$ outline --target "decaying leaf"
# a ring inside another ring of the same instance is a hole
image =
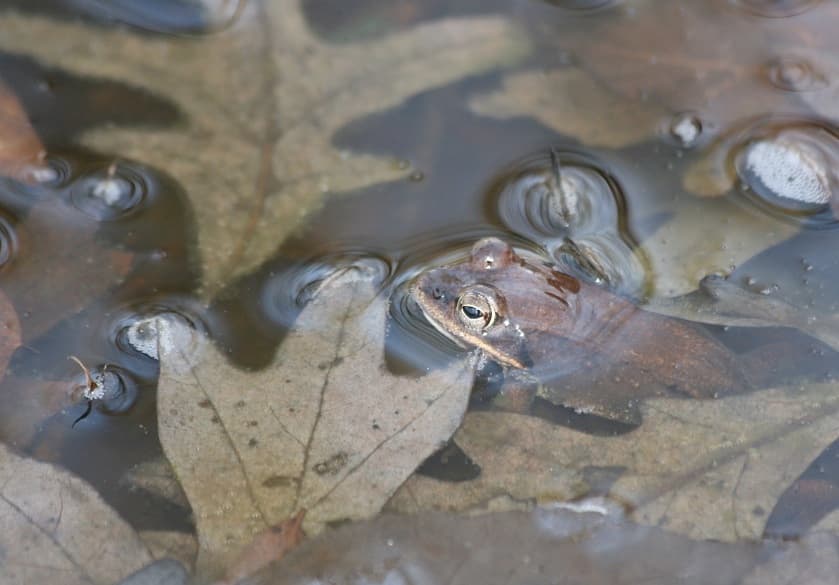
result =
[[[207,293],[261,263],[295,227],[299,219],[318,206],[327,193],[345,192],[411,174],[392,159],[337,150],[331,142],[336,131],[354,119],[397,105],[410,96],[518,59],[528,49],[525,39],[509,21],[496,16],[442,20],[399,31],[383,39],[332,46],[315,37],[304,18],[300,0],[248,3],[236,26],[217,34],[200,38],[153,37],[124,30],[97,31],[94,43],[87,25],[7,13],[0,16],[0,24],[9,34],[0,39],[0,49],[28,53],[48,64],[82,74],[141,83],[148,91],[170,98],[187,116],[189,126],[142,130],[114,127],[92,131],[83,138],[86,146],[137,159],[166,171],[181,183],[193,201]],[[51,38],[51,43],[32,43],[37,38]]]
[[[656,528],[640,526],[592,511],[581,513],[564,510],[537,509],[532,511],[485,514],[473,517],[428,513],[414,517],[385,515],[372,521],[343,526],[304,544],[282,562],[273,565],[245,582],[251,585],[311,584],[358,585],[373,583],[401,583],[463,585],[530,585],[536,583],[638,585],[678,583],[682,585],[729,585],[738,582],[759,561],[762,551],[768,556],[775,552],[772,545],[762,547],[753,543],[728,544],[693,540]]]
[[[28,180],[32,178],[32,174],[42,167],[41,157],[44,153],[44,149],[28,118],[19,101],[6,85],[0,79],[0,174],[9,177],[21,180]]]
[[[154,559],[160,560],[169,559],[178,561],[183,567],[191,569],[194,565],[198,548],[197,538],[193,533],[170,531],[145,530],[137,533],[150,552]]]
[[[492,413],[470,413],[454,439],[484,471],[477,480],[450,485],[416,475],[402,487],[390,505],[393,509],[407,511],[434,508],[459,510],[484,509],[506,497],[514,502],[566,500],[601,491],[631,507],[633,520],[662,527],[697,538],[731,541],[747,538],[760,539],[769,511],[783,491],[825,447],[834,441],[839,423],[839,384],[815,383],[800,387],[780,388],[709,401],[654,399],[642,405],[644,422],[635,432],[613,437],[594,436],[521,415]],[[604,486],[600,479],[610,470],[614,482]]]
[[[304,537],[302,526],[305,510],[301,510],[294,516],[277,526],[270,528],[257,536],[254,540],[227,571],[225,578],[219,585],[232,585],[244,578],[255,573],[259,570],[273,562],[281,560],[284,556],[302,542]]]
[[[21,332],[19,319],[12,304],[6,295],[0,289],[0,380],[4,375],[10,358],[13,353],[21,343]]]
[[[137,534],[100,497],[90,485],[68,473],[50,465],[23,458],[13,453],[5,446],[0,447],[0,523],[4,527],[0,532],[0,582],[7,584],[54,583],[88,585],[111,585],[151,561],[152,556]]]
[[[350,271],[326,284],[304,310],[270,366],[261,372],[240,372],[226,362],[220,351],[207,347],[195,355],[182,351],[181,346],[161,344],[161,373],[157,398],[160,440],[194,511],[200,545],[198,571],[211,573],[227,565],[259,533],[303,509],[307,510],[304,528],[311,535],[328,522],[372,516],[417,466],[453,434],[460,422],[467,403],[472,377],[470,365],[464,362],[415,380],[394,376],[383,369],[385,301],[377,297],[372,282]]]
[[[519,116],[530,116],[560,133],[576,138],[588,146],[618,148],[642,141],[653,134],[667,116],[667,110],[653,104],[630,100],[613,93],[585,71],[577,68],[564,68],[547,73],[535,72],[512,73],[505,78],[501,89],[489,94],[475,97],[470,104],[472,110],[476,113],[498,118],[507,118]]]
[[[18,252],[4,272],[3,288],[20,314],[27,314],[22,324],[24,341],[31,340],[43,333],[62,319],[76,313],[89,304],[98,296],[121,283],[131,267],[133,255],[128,252],[104,247],[95,240],[99,223],[62,199],[46,198],[34,207],[23,221],[16,227]],[[44,286],[43,277],[49,274],[50,286]]]

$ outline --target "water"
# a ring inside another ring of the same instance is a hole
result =
[[[259,2],[123,2],[10,0],[0,4],[4,29],[24,31],[0,43],[0,90],[19,101],[25,120],[0,108],[0,287],[20,320],[22,334],[1,384],[0,440],[37,459],[61,464],[92,483],[129,522],[144,529],[190,531],[189,510],[125,482],[126,472],[163,454],[157,436],[155,322],[164,314],[207,334],[240,369],[265,369],[319,283],[352,265],[368,268],[391,301],[385,365],[392,372],[412,377],[461,357],[465,350],[430,326],[410,296],[410,285],[423,270],[463,260],[476,239],[497,235],[526,255],[641,305],[694,290],[703,275],[715,274],[825,318],[839,311],[839,204],[836,45],[831,34],[839,15],[832,2],[725,0],[694,2],[564,1],[365,2],[303,1],[301,13],[273,25]],[[464,72],[421,84],[444,67],[392,66],[383,56],[425,54],[415,47],[374,52],[378,42],[454,19],[501,19],[515,28],[492,32],[508,44],[476,43],[475,55],[502,52],[478,67],[454,44],[451,61]],[[797,360],[777,360],[777,378],[800,384],[833,379],[834,350],[788,328],[730,329],[708,325],[706,332],[742,356],[792,345]],[[288,80],[282,55],[298,41],[314,56],[326,46],[338,77],[343,51],[355,58],[345,83],[333,89],[321,78],[324,61]],[[787,512],[808,506],[791,486],[766,532],[788,536],[806,532],[835,509],[836,498],[819,501],[816,514]],[[598,437],[636,432],[563,405],[541,403],[531,415]],[[378,93],[399,95],[407,79],[418,85],[406,97],[367,111],[345,89],[368,87],[358,74],[388,80]],[[477,476],[466,448],[440,474],[471,481]],[[6,154],[6,137],[31,131],[43,149]],[[489,369],[473,407],[483,410],[502,374]],[[68,356],[78,357],[102,392],[88,407],[82,371]],[[306,35],[267,34],[270,26],[296,26],[298,15]]]

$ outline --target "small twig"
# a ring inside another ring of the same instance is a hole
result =
[[[94,391],[96,387],[89,370],[78,357],[71,355],[67,357],[77,363],[82,370],[85,377],[85,383],[86,391],[84,395],[87,401],[86,408],[84,412],[71,424],[71,428],[75,428],[76,424],[89,416],[92,410],[93,399],[89,397],[89,394]],[[107,364],[103,370],[107,368]]]

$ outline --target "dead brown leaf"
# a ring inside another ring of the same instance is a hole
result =
[[[453,434],[465,411],[473,375],[467,362],[415,379],[396,377],[383,368],[386,302],[377,295],[371,279],[351,272],[330,281],[305,308],[279,350],[273,364],[260,372],[237,371],[218,350],[206,346],[191,353],[181,344],[165,341],[191,334],[181,326],[161,322],[161,372],[158,390],[158,413],[160,440],[194,511],[200,545],[198,572],[210,576],[220,573],[258,533],[306,508],[305,532],[316,533],[328,522],[373,516],[414,469]]]
[[[41,160],[44,154],[44,149],[21,104],[9,88],[0,79],[0,174],[19,180],[29,180],[33,171],[42,166]]]
[[[103,293],[119,285],[128,273],[134,256],[128,252],[103,247],[96,239],[99,223],[60,198],[47,197],[37,204],[20,224],[16,226],[18,252],[3,272],[3,288],[19,314],[27,316],[22,322],[23,340],[27,341],[37,337],[61,320],[78,312]],[[44,284],[44,275],[49,275],[49,287]]]

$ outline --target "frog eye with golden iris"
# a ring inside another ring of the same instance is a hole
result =
[[[467,327],[475,331],[484,331],[493,325],[498,317],[499,312],[498,305],[494,295],[489,291],[478,289],[472,289],[464,292],[458,297],[456,309],[457,316],[461,323]]]

